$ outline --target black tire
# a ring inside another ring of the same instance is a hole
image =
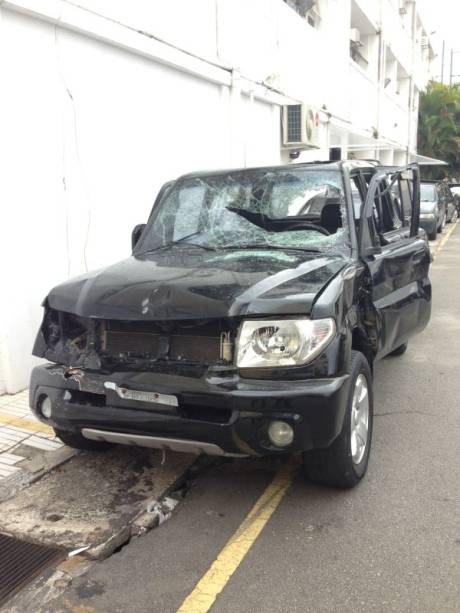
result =
[[[428,239],[431,240],[436,240],[437,238],[437,229],[435,229],[435,230],[429,233],[428,234]]]
[[[373,415],[373,396],[372,375],[368,362],[363,354],[357,351],[352,351],[350,378],[350,385],[345,416],[342,430],[340,434],[328,448],[309,451],[303,453],[303,464],[305,476],[311,481],[318,484],[339,488],[351,488],[357,485],[363,477],[367,469],[372,437]],[[364,454],[358,464],[353,461],[351,447],[351,429],[352,407],[356,381],[361,374],[365,376],[368,390],[369,410],[367,438]]]
[[[408,346],[408,343],[404,343],[398,347],[389,354],[389,356],[399,356],[403,355],[406,351]]]
[[[66,445],[79,450],[102,451],[106,451],[113,447],[113,445],[106,442],[87,439],[79,433],[75,433],[54,428],[56,436]]]

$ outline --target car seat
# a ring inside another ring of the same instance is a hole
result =
[[[341,200],[338,198],[328,198],[321,212],[321,216],[319,225],[326,229],[330,234],[335,234],[338,229],[342,227]]]

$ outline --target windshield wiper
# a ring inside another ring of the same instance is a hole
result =
[[[175,244],[184,242],[188,240],[188,239],[199,235],[202,234],[201,231],[196,231],[194,232],[182,237],[179,239],[175,241],[173,241],[169,244]]]
[[[154,252],[173,246],[180,244],[185,244],[191,246],[198,247],[208,251],[215,251],[216,249],[210,246],[197,243],[188,243],[187,239],[200,235],[201,233],[199,230],[183,237],[175,241],[170,242],[153,249],[147,251],[148,254]]]
[[[197,247],[209,251],[216,251],[216,249],[215,248],[208,245],[201,244],[197,243],[189,243],[187,242],[183,244],[190,246]],[[169,245],[176,245],[180,243],[181,243],[182,238],[181,240],[173,242]]]
[[[177,240],[169,244],[172,245],[183,243],[193,246],[199,247],[205,250],[212,251],[217,250],[213,247],[209,245],[198,243],[189,243],[186,241],[190,238],[201,235],[203,233],[200,231],[196,231]]]

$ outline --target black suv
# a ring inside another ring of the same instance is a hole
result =
[[[373,364],[377,358],[404,353],[409,339],[427,325],[431,311],[430,256],[426,241],[419,234],[419,167],[385,168],[366,162],[353,161],[295,165],[191,174],[163,186],[147,223],[133,230],[133,254],[121,262],[54,287],[44,302],[44,318],[32,353],[52,362],[33,369],[30,388],[30,405],[39,419],[52,426],[62,441],[77,448],[101,448],[117,443],[230,456],[302,453],[307,477],[317,482],[340,487],[353,487],[363,476],[368,465],[373,421]]]

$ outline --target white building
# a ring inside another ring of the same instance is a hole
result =
[[[155,194],[163,182],[191,170],[273,164],[291,162],[292,149],[284,149],[280,126],[284,104],[304,104],[311,108],[313,123],[309,141],[320,148],[303,151],[296,161],[326,159],[330,156],[378,158],[385,163],[405,163],[415,152],[419,93],[427,83],[432,50],[414,0],[130,0],[0,0],[0,163],[0,261],[2,265],[0,312],[0,391],[14,392],[26,386],[31,366],[37,361],[29,355],[41,317],[40,302],[52,286],[86,270],[100,267],[129,255],[131,227],[147,218]]]

